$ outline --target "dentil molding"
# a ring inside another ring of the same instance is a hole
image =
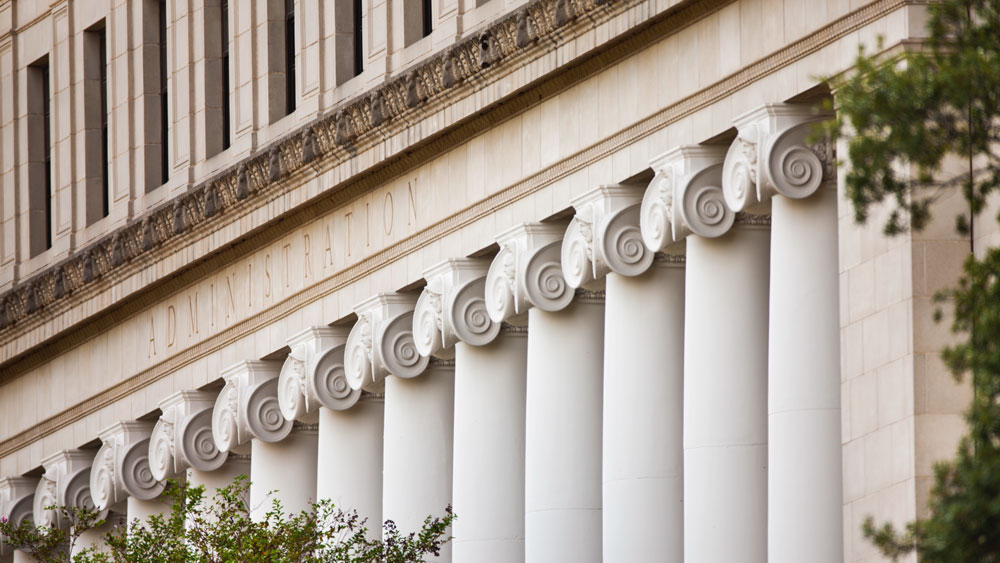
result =
[[[114,505],[126,500],[129,496],[142,500],[151,500],[159,496],[164,490],[166,483],[152,474],[149,463],[150,439],[154,425],[149,422],[132,421],[116,423],[98,434],[103,444],[95,456],[90,475],[90,491],[95,507],[101,510],[109,509]]]
[[[221,451],[242,453],[246,448],[240,448],[255,438],[265,442],[278,442],[291,434],[293,422],[284,418],[280,410],[277,393],[279,372],[282,364],[277,361],[245,361],[232,366],[221,372],[226,384],[216,400],[212,418],[212,432],[216,444]]]
[[[707,238],[714,238],[725,234],[733,224],[736,215],[726,206],[722,190],[722,168],[725,148],[712,146],[688,145],[675,148],[651,160],[650,164],[655,174],[642,199],[640,223],[642,237],[647,247],[655,252],[664,250],[671,244],[693,234]]]
[[[290,337],[287,341],[291,351],[282,366],[278,381],[278,400],[282,415],[287,419],[309,424],[318,423],[318,413],[321,405],[333,410],[347,410],[361,398],[361,391],[352,388],[348,383],[344,366],[345,348],[350,329],[345,327],[318,326],[309,328]]]
[[[831,182],[836,178],[834,146],[827,138],[812,140],[815,123],[829,119],[829,115],[817,114],[812,105],[786,104],[767,104],[738,117],[733,121],[739,133],[729,148],[724,162],[722,183],[726,204],[735,212],[752,211],[754,205],[765,203],[778,194],[793,199],[802,199],[810,196],[825,182]]]
[[[502,232],[496,238],[500,248],[487,273],[485,294],[487,311],[495,322],[509,322],[513,324],[523,324],[521,317],[533,306],[545,311],[558,311],[569,305],[573,298],[573,292],[566,282],[563,273],[560,254],[565,224],[525,223]]]
[[[212,421],[213,409],[217,395],[209,392],[184,390],[172,394],[158,404],[162,414],[151,432],[148,458],[151,473],[156,480],[163,480],[171,476],[181,474],[190,467],[203,471],[214,471],[225,463],[228,454],[217,447],[212,433]]]
[[[413,321],[414,344],[421,355],[447,359],[454,357],[454,346],[459,340],[471,345],[480,346],[493,342],[500,330],[500,323],[491,319],[486,307],[485,297],[486,275],[489,268],[489,260],[464,258],[446,260],[428,269],[423,275],[427,283],[415,306]]]
[[[96,506],[91,496],[90,485],[90,473],[95,454],[93,450],[72,449],[60,451],[42,460],[44,473],[39,481],[34,495],[32,509],[34,523],[39,526],[66,528],[72,524],[68,521],[56,510],[47,509],[47,507],[58,506],[94,510]]]
[[[380,393],[384,387],[384,379],[390,375],[409,379],[420,375],[427,368],[428,358],[420,355],[416,347],[413,334],[413,314],[417,296],[395,293],[379,293],[358,304],[354,309],[358,319],[348,338],[345,351],[345,368],[347,379],[352,389]]]
[[[570,201],[576,212],[565,232],[561,248],[561,261],[563,274],[570,287],[579,288],[612,272],[625,276],[637,276],[646,271],[652,263],[654,253],[644,245],[640,231],[640,205],[642,198],[642,186],[628,185],[600,186]]]
[[[38,484],[38,478],[26,477],[7,477],[0,480],[0,516],[16,527],[26,520],[32,521],[32,508],[34,494]],[[0,555],[9,555],[14,549],[4,543],[4,537],[0,534]]]

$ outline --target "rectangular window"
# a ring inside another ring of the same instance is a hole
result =
[[[84,90],[85,168],[86,172],[85,195],[86,223],[89,225],[108,215],[110,202],[109,181],[109,149],[107,87],[107,38],[104,22],[102,21],[84,32]]]
[[[159,35],[158,39],[159,49],[159,86],[160,114],[161,176],[161,184],[166,183],[169,178],[168,141],[169,124],[168,119],[168,80],[167,57],[167,29],[166,0],[161,0],[158,4]]]
[[[296,80],[295,56],[294,11],[294,0],[285,0],[284,21],[285,70],[285,113],[289,114],[295,111],[296,105],[295,80]]]
[[[364,61],[362,23],[362,0],[335,0],[334,5],[335,42],[336,58],[335,64],[336,82],[338,86],[363,73]]]
[[[431,34],[433,26],[432,0],[404,0],[403,9],[404,45],[408,46],[417,41]]]
[[[229,57],[229,5],[228,0],[221,0],[220,7],[220,25],[219,36],[221,52],[221,76],[222,132],[222,150],[228,149],[231,143],[230,130],[230,103],[229,94],[230,90],[229,77],[230,64]]]
[[[351,4],[352,8],[351,20],[353,21],[353,31],[352,36],[354,67],[354,77],[362,74],[364,66],[363,47],[362,14],[362,0],[352,0]]]
[[[169,178],[168,141],[169,124],[168,119],[168,109],[167,28],[166,0],[141,0],[143,18],[146,23],[142,28],[142,53],[143,75],[141,96],[143,101],[143,112],[142,117],[143,131],[141,140],[143,159],[145,191],[149,192],[164,184]]]
[[[27,67],[27,92],[28,166],[29,198],[28,205],[29,255],[33,257],[52,247],[52,213],[51,140],[49,68],[47,56]]]

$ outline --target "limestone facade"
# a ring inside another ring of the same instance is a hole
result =
[[[879,561],[859,532],[865,515],[905,522],[923,511],[934,461],[953,454],[970,392],[947,375],[936,353],[953,337],[931,319],[933,293],[954,281],[971,244],[953,233],[945,200],[937,224],[919,234],[886,239],[877,224],[855,226],[836,167],[836,147],[808,138],[817,101],[831,95],[822,78],[848,71],[860,45],[898,47],[923,36],[924,6],[907,0],[442,0],[426,4],[393,0],[332,1],[3,0],[0,4],[0,473],[0,515],[23,517],[34,493],[34,519],[47,522],[40,498],[139,515],[155,512],[162,479],[179,474],[210,487],[247,472],[256,496],[277,489],[285,506],[298,507],[319,496],[410,527],[452,502],[459,516],[446,559],[457,561]],[[290,458],[303,470],[293,485],[284,475]],[[979,248],[997,237],[989,228],[977,231]]]

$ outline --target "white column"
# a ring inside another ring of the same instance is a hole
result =
[[[144,500],[133,497],[127,498],[127,520],[130,526],[134,520],[138,519],[144,525],[150,517],[157,514],[167,517],[171,513],[173,500],[165,497],[161,497],[149,500]]]
[[[747,215],[745,222],[731,229],[736,216],[725,204],[722,188],[723,149],[684,146],[654,159],[651,164],[656,174],[645,194],[641,216],[643,237],[649,247],[658,251],[686,237],[683,404],[684,482],[684,561],[702,563],[731,562],[762,563],[766,561],[767,483],[767,339],[769,234],[765,219]]]
[[[525,413],[527,328],[507,325],[496,340],[484,346],[474,346],[461,342],[456,345],[454,495],[455,511],[459,516],[454,525],[453,556],[455,562],[506,563],[524,561],[524,499]]]
[[[278,397],[278,377],[283,363],[275,361],[246,361],[225,369],[222,375],[227,383],[217,398],[213,414],[212,430],[216,444],[221,451],[244,450],[249,442],[251,453],[250,496],[251,518],[262,519],[271,508],[273,499],[279,500],[286,514],[294,514],[309,507],[310,503],[315,500],[316,462],[316,428],[311,426],[301,426],[293,429],[293,422],[285,419],[280,409]],[[296,467],[294,476],[289,475],[288,467]]]
[[[453,502],[458,518],[454,524],[453,561],[479,563],[524,561],[524,414],[526,359],[526,328],[508,326],[500,339],[501,323],[492,320],[487,312],[484,294],[489,261],[477,259],[450,259],[436,265],[423,272],[427,283],[416,305],[414,315],[414,340],[421,355],[455,359],[455,413]]]
[[[394,521],[400,530],[405,533],[418,531],[428,516],[444,516],[446,507],[451,504],[454,401],[454,367],[452,362],[431,361],[423,375],[412,379],[393,377],[385,379],[385,407],[383,493],[383,519]],[[442,549],[439,561],[451,561],[451,543]]]
[[[38,478],[17,476],[19,477],[8,477],[0,479],[0,517],[4,518],[14,526],[18,526],[26,519],[30,519],[32,515],[33,499],[39,480]],[[17,550],[6,544],[0,536],[0,561],[10,561],[15,560]]]
[[[789,563],[807,560],[823,563],[838,563],[843,560],[838,264],[837,209],[833,148],[829,142],[811,140],[816,117],[811,106],[777,104],[760,107],[734,121],[740,134],[727,155],[724,183],[727,201],[735,209],[770,201],[772,210],[768,404],[768,562]]]
[[[186,478],[189,486],[200,486],[204,488],[203,498],[206,506],[213,500],[217,491],[233,484],[236,478],[241,475],[249,477],[251,472],[249,455],[229,454],[219,467],[210,471],[200,470],[193,467],[186,470]]]
[[[346,510],[356,510],[361,517],[366,519],[370,538],[380,538],[382,522],[383,421],[384,405],[382,394],[364,393],[358,402],[346,410],[320,409],[317,495],[318,499],[330,499],[336,507]]]

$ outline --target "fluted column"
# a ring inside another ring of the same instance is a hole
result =
[[[460,259],[442,262],[423,273],[427,284],[417,303],[414,316],[414,335],[417,349],[423,356],[454,357],[455,368],[453,493],[454,509],[459,516],[453,530],[453,562],[506,563],[524,560],[524,414],[526,363],[526,327],[502,326],[489,317],[484,300],[485,283],[489,262],[477,259]]]
[[[289,338],[290,353],[279,376],[278,394],[282,412],[286,418],[310,423],[318,420],[317,499],[330,499],[337,508],[357,511],[362,518],[367,518],[371,537],[380,537],[382,492],[381,493],[383,409],[381,394],[376,395],[351,388],[347,381],[344,366],[344,354],[349,327],[324,327],[309,328]]]
[[[690,562],[705,563],[728,562],[762,563],[766,562],[767,481],[767,349],[768,257],[769,235],[765,219],[749,216],[734,225],[735,214],[725,206],[721,185],[723,150],[715,147],[680,147],[651,162],[656,175],[644,195],[641,228],[646,245],[660,251],[675,241],[686,240],[683,403],[684,483],[684,560]]]
[[[0,480],[0,518],[5,519],[16,527],[26,520],[32,521],[32,513],[33,497],[39,482],[38,478],[26,477],[7,477]],[[11,561],[15,560],[15,549],[4,543],[4,538],[0,535],[0,560]]]
[[[164,480],[153,477],[149,462],[150,438],[154,425],[148,422],[130,421],[116,423],[98,434],[103,444],[96,454],[90,477],[91,495],[97,508],[126,514],[129,522],[135,519],[145,520],[149,515],[166,511],[169,507],[157,499],[167,486]]]
[[[400,294],[378,294],[355,307],[358,319],[348,338],[345,354],[345,371],[351,387],[374,393],[384,393],[384,435],[383,444],[382,519],[393,520],[404,534],[418,530],[428,515],[441,515],[451,502],[454,381],[452,365],[436,365],[427,370],[429,360],[418,353],[413,339],[413,311],[417,296]],[[451,561],[451,545],[442,550],[440,560]]]
[[[251,518],[262,519],[271,508],[273,499],[279,500],[285,512],[294,514],[309,508],[310,503],[315,500],[316,466],[316,429],[314,425],[293,428],[294,423],[285,419],[280,412],[277,390],[281,361],[248,361],[234,365],[222,372],[226,384],[217,399],[213,413],[212,431],[219,450],[245,453],[245,445],[250,444],[250,496]],[[289,476],[288,467],[295,467],[295,476]]]
[[[525,416],[525,561],[531,562],[568,561],[601,561],[601,421],[603,337],[603,293],[588,293],[572,302],[575,295],[565,282],[560,263],[560,251],[564,225],[522,224],[496,237],[501,248],[490,267],[486,283],[487,308],[493,321],[522,321],[528,315],[527,370]]]
[[[768,562],[788,563],[806,560],[827,563],[843,561],[839,324],[837,209],[835,182],[835,161],[831,142],[811,139],[817,118],[810,106],[779,104],[763,106],[735,120],[739,134],[728,152],[723,183],[728,204],[735,209],[771,201],[771,246],[768,408]]]
[[[659,561],[680,563],[683,557],[683,484],[682,407],[684,290],[683,256],[661,256],[654,264],[654,252],[646,248],[640,235],[640,204],[644,186],[620,185],[599,187],[571,201],[576,211],[562,244],[562,267],[569,285],[575,288],[604,277],[606,285],[604,348],[603,425],[603,552],[605,561]]]

